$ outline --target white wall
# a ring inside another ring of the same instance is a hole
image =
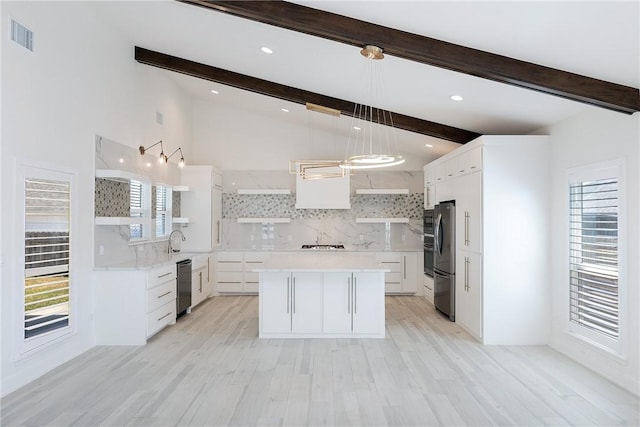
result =
[[[4,395],[94,346],[92,317],[93,297],[92,283],[94,155],[96,134],[130,146],[149,145],[162,139],[166,150],[172,150],[181,145],[188,160],[190,152],[190,100],[166,78],[164,72],[136,63],[133,58],[133,46],[115,32],[115,28],[93,13],[89,2],[2,2],[2,81],[1,176],[3,209],[1,232],[2,285],[1,289],[2,355],[0,392]],[[22,289],[22,256],[11,249],[22,236],[14,232],[16,221],[23,221],[8,206],[21,204],[13,198],[17,183],[14,176],[14,163],[23,161],[40,163],[75,170],[77,174],[78,227],[73,242],[72,271],[78,305],[75,317],[79,325],[76,333],[53,346],[18,360],[14,358],[14,343],[22,333],[21,322],[12,301],[20,300]],[[10,40],[7,26],[11,17],[34,31],[34,52],[30,52]],[[164,114],[164,125],[156,124],[156,111]]]
[[[638,394],[639,390],[639,321],[640,301],[639,284],[640,236],[639,225],[640,211],[639,207],[640,183],[639,172],[640,112],[631,116],[602,110],[592,110],[540,131],[551,135],[551,185],[550,204],[551,231],[551,267],[550,274],[552,306],[552,326],[550,346],[577,360],[615,382]],[[617,357],[584,342],[566,332],[568,304],[568,239],[567,169],[613,159],[624,159],[626,166],[627,223],[626,246],[620,249],[624,260],[622,265],[627,291],[620,297],[627,302],[625,337],[625,354],[623,358]]]
[[[193,110],[193,124],[192,128],[194,149],[199,164],[212,164],[223,170],[287,170],[289,160],[302,159],[341,159],[345,157],[347,145],[350,118],[344,116],[339,119],[341,123],[335,122],[333,117],[318,112],[295,111],[296,114],[307,115],[307,121],[304,127],[295,123],[273,106],[275,112],[260,112],[253,109],[244,109],[217,101],[195,100]],[[389,167],[388,170],[422,171],[423,165],[434,159],[422,144],[418,144],[424,151],[423,155],[403,153],[408,160],[400,166]],[[396,138],[401,139],[407,132],[396,129]],[[304,106],[289,103],[289,109],[304,109]],[[450,151],[459,145],[452,143],[443,143]],[[425,135],[424,141],[429,142]]]

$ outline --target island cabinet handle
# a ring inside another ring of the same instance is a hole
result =
[[[355,276],[353,279],[353,285],[354,293],[353,291],[354,297],[354,314],[357,314],[357,279]]]
[[[348,302],[347,311],[349,315],[351,312],[351,278],[349,277],[347,278],[348,284],[348,295],[347,293],[348,298]]]
[[[156,277],[160,278],[165,277],[171,274],[172,274],[172,272],[168,272],[168,273],[163,274],[159,276]]]
[[[287,314],[289,314],[290,310],[289,303],[290,305],[290,279],[291,278],[287,277],[287,297],[286,301],[287,307]]]
[[[293,278],[293,291],[292,289],[293,296],[292,309],[294,315],[296,312],[296,286],[295,275]]]

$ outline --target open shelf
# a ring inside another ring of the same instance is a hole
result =
[[[189,224],[190,222],[189,218],[187,217],[173,217],[172,219],[172,223],[175,224]]]
[[[238,218],[237,221],[239,223],[290,223],[292,219],[288,218]]]
[[[190,191],[190,190],[189,186],[184,185],[181,185],[177,186],[173,186],[172,189],[173,191],[180,192],[185,192]]]
[[[140,224],[147,225],[151,222],[147,219],[139,217],[95,217],[95,225],[123,225]]]
[[[409,189],[356,189],[356,194],[409,194]]]
[[[292,190],[286,189],[238,189],[237,192],[239,194],[256,195],[255,194],[267,195],[286,194],[290,194]]]
[[[361,218],[356,218],[356,223],[407,223],[409,222],[409,218],[369,218],[359,217]]]
[[[120,181],[129,181],[134,180],[144,182],[149,182],[150,178],[149,177],[122,170],[112,169],[96,169],[95,173],[95,177],[98,178],[108,179]]]

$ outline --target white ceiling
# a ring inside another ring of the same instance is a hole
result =
[[[535,1],[531,2],[511,1],[490,2],[480,1],[309,1],[296,3],[446,41],[637,88],[640,84],[640,10],[638,1]],[[231,16],[218,12],[173,1],[143,1],[139,2],[97,2],[92,4],[101,16],[113,22],[134,45],[278,83],[355,102],[367,102],[367,95],[358,83],[362,78],[364,60],[359,54],[359,48]],[[387,55],[380,65],[384,76],[385,107],[392,111],[485,134],[526,134],[594,107],[552,96],[413,62]],[[308,118],[303,107],[193,78],[167,72],[194,97],[271,114],[280,114],[281,106],[291,109],[287,120],[308,123]],[[432,143],[446,152],[453,148],[452,144],[404,131],[400,138],[408,151],[425,150],[424,143]],[[261,46],[268,46],[275,52],[271,55],[261,54]],[[455,102],[448,98],[454,94],[462,95],[465,101]],[[210,93],[210,88],[218,88],[221,93],[215,96]]]

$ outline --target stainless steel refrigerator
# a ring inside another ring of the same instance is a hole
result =
[[[434,208],[434,302],[436,309],[447,315],[451,321],[455,321],[455,205],[455,201],[438,203]]]

